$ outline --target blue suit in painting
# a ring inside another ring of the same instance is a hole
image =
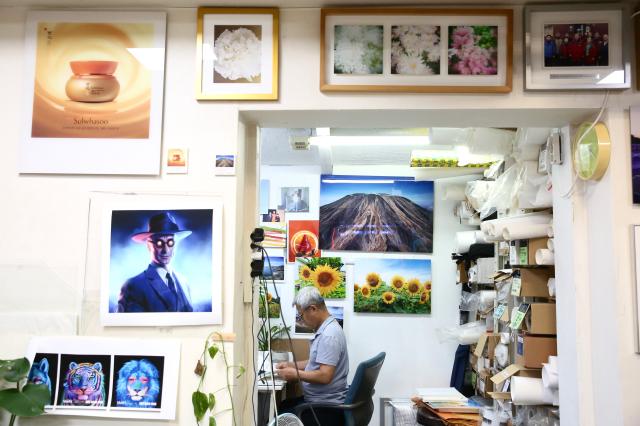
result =
[[[151,263],[146,270],[139,274],[127,280],[122,287],[118,302],[118,312],[192,312],[193,310],[190,300],[189,290],[185,283],[181,283],[176,273],[170,273],[175,285],[175,294],[169,287],[160,277],[158,271],[165,271]]]

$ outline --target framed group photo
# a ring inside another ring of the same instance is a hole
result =
[[[619,4],[603,5],[539,5],[525,7],[525,90],[566,90],[585,89],[592,90],[625,89],[630,87],[631,70],[630,66],[629,41],[630,28],[625,7]]]
[[[198,9],[197,34],[197,64],[196,95],[198,100],[278,100],[278,61],[279,13],[278,8],[216,8],[202,7]]]
[[[504,93],[512,91],[512,29],[513,11],[506,9],[434,9],[412,8],[338,8],[321,10],[321,52],[320,91],[408,92],[477,93]]]
[[[26,56],[24,133],[19,150],[19,173],[83,174],[106,175],[122,174],[131,175],[156,175],[160,174],[166,25],[166,12],[71,11],[58,10],[54,11],[32,11],[27,14],[25,48]]]

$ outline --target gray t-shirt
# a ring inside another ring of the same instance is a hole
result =
[[[318,370],[321,364],[335,366],[335,371],[332,381],[326,385],[302,382],[304,396],[306,402],[320,402],[342,404],[345,400],[347,389],[347,379],[349,367],[346,339],[342,328],[334,317],[329,316],[321,325],[311,341],[310,348],[310,356],[304,371],[311,371]]]

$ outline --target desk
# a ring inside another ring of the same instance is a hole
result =
[[[274,410],[271,404],[273,402],[272,391],[276,390],[276,402],[279,402],[285,399],[286,387],[286,381],[282,379],[278,379],[272,380],[270,375],[266,376],[264,374],[259,376],[257,380],[258,400],[258,411],[257,416],[258,426],[266,426],[271,418],[271,414]]]

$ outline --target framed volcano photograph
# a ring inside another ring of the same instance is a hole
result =
[[[319,239],[321,250],[375,252],[400,252],[433,253],[433,231],[434,185],[432,181],[417,181],[411,177],[381,177],[322,175],[320,188]]]

